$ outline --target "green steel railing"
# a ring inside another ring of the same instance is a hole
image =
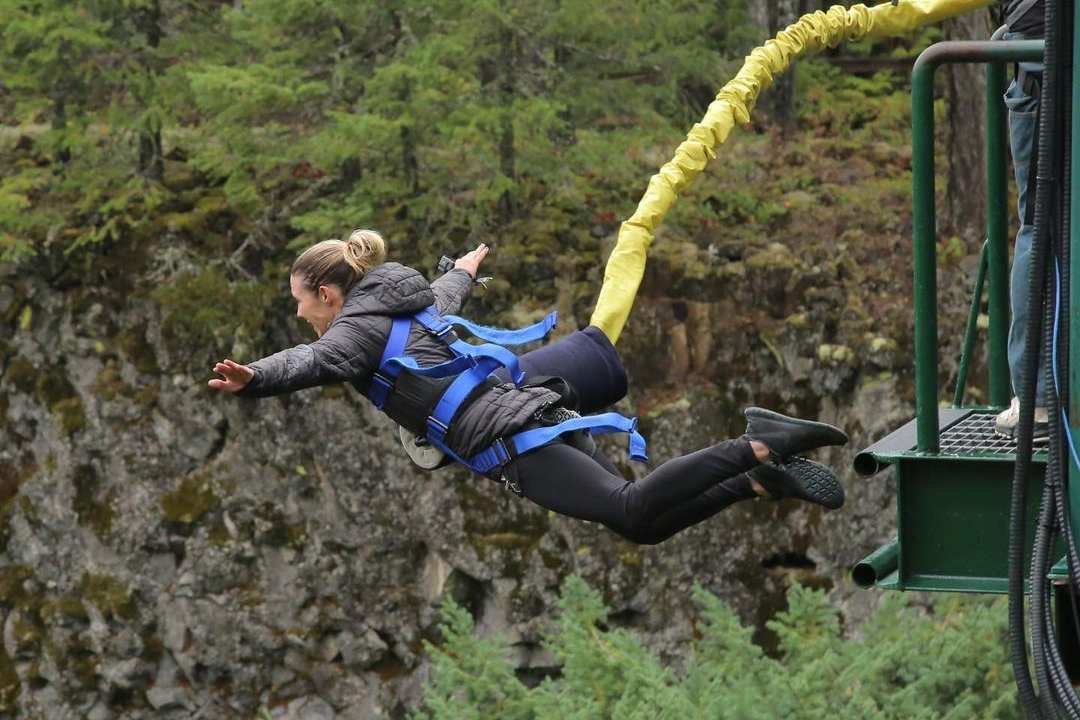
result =
[[[978,319],[980,313],[982,293],[988,268],[988,250],[990,243],[989,237],[983,244],[980,254],[980,258],[976,281],[961,351],[953,403],[953,407],[958,408],[962,406],[968,369],[974,348]],[[991,347],[997,347],[991,342]]]
[[[995,405],[1007,405],[1011,394],[1007,362],[1008,290],[1007,210],[1000,199],[1006,196],[1005,162],[1006,140],[1001,94],[1004,87],[1004,63],[1018,61],[1040,61],[1043,55],[1043,42],[1039,40],[1021,41],[953,41],[938,43],[925,50],[914,63],[912,82],[914,286],[915,297],[916,407],[916,437],[918,450],[930,453],[938,452],[938,364],[935,201],[933,84],[936,67],[948,63],[988,63],[987,104],[988,240],[987,262],[990,291],[990,402]]]

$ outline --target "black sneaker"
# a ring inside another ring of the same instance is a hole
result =
[[[758,407],[750,407],[745,410],[744,414],[748,422],[745,434],[750,440],[761,442],[769,448],[775,459],[784,459],[801,454],[820,447],[845,445],[848,441],[848,437],[842,430],[829,424],[790,417]]]
[[[747,474],[767,491],[772,499],[795,498],[819,505],[831,510],[840,508],[844,502],[845,496],[843,488],[832,470],[826,466],[800,457],[791,457],[780,463],[765,463],[750,470]]]
[[[1009,408],[998,414],[995,420],[995,434],[1000,437],[1006,438],[1015,442],[1017,438],[1017,430],[1019,422],[1020,404],[1018,397],[1014,397]],[[1034,445],[1048,442],[1048,410],[1044,407],[1036,407],[1034,411],[1034,419],[1032,441]]]

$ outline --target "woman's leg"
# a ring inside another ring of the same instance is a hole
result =
[[[667,513],[697,498],[726,480],[738,476],[759,463],[747,439],[730,440],[667,462],[636,483],[606,469],[595,459],[562,442],[553,443],[516,459],[506,469],[525,496],[542,506],[568,516],[601,523],[632,541],[651,544],[662,540],[686,526],[696,517],[706,518],[743,496],[738,490],[733,494],[718,490],[713,495],[688,508],[686,513],[669,515],[659,528],[653,525]]]

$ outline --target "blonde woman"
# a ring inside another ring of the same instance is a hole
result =
[[[625,389],[625,377],[612,343],[596,327],[588,327],[519,359],[527,378],[516,383],[505,373],[485,373],[453,409],[452,417],[440,425],[436,440],[451,456],[476,470],[475,458],[486,457],[482,472],[545,508],[580,519],[602,523],[627,540],[653,545],[739,501],[757,496],[798,498],[834,509],[843,503],[843,490],[830,469],[798,456],[816,448],[847,443],[846,434],[831,425],[792,418],[758,408],[747,409],[747,434],[668,461],[637,482],[627,481],[582,432],[562,432],[539,445],[514,453],[512,439],[558,426],[587,424],[592,416],[576,419],[575,407],[589,413],[620,398]],[[465,301],[488,250],[484,244],[457,260],[453,269],[430,283],[416,270],[387,260],[384,239],[373,230],[357,230],[346,240],[325,240],[305,250],[291,266],[290,285],[299,317],[311,325],[319,339],[244,365],[225,359],[214,366],[209,388],[252,397],[264,397],[332,383],[348,382],[377,403],[398,425],[419,436],[432,437],[432,418],[462,373],[439,376],[432,367],[452,367],[459,356],[449,347],[453,332],[434,332],[414,318],[453,315]],[[411,369],[388,381],[385,373],[395,319],[408,330],[400,338]],[[633,421],[616,428],[636,435]],[[603,390],[592,388],[594,377]]]

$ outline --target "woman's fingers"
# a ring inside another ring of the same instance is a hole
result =
[[[254,370],[231,360],[226,359],[213,365],[212,371],[225,379],[213,378],[208,381],[208,387],[214,389],[235,392],[245,387],[254,375]]]

